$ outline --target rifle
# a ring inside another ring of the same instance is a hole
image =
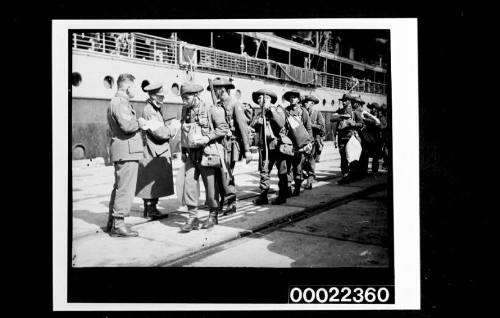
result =
[[[216,147],[219,155],[221,159],[221,164],[223,172],[224,173],[230,177],[226,165],[226,156],[222,153],[221,152],[220,147]],[[208,81],[211,93],[212,99],[215,108],[216,105],[217,107],[218,102],[217,97],[216,97],[212,81],[211,79],[208,79]],[[209,118],[210,121],[213,119]]]
[[[353,90],[355,88],[358,86],[359,86],[359,80],[355,78],[355,82],[353,86],[349,89],[348,94],[350,94]]]
[[[268,167],[268,161],[269,163],[268,154],[268,149],[266,131],[266,119],[264,105],[264,97],[262,94],[261,103],[260,101],[261,110],[261,114],[263,121],[263,137],[264,141],[265,155],[264,166],[267,167]]]

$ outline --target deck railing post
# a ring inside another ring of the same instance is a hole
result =
[[[105,41],[106,43],[105,37],[105,33],[102,33],[103,48],[102,51],[104,53],[106,53],[106,46]]]
[[[156,62],[157,61],[156,57],[157,58],[156,41],[154,38],[153,43],[153,58],[155,59],[152,59]]]

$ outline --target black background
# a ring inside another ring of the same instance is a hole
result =
[[[492,218],[497,208],[487,206],[486,200],[492,192],[472,192],[484,185],[482,178],[493,180],[493,155],[478,157],[481,140],[490,137],[489,130],[497,124],[488,111],[494,107],[479,101],[486,91],[494,94],[494,87],[485,86],[483,80],[469,72],[491,66],[482,64],[486,42],[481,37],[489,28],[474,30],[474,26],[484,27],[488,19],[486,10],[480,6],[472,10],[457,2],[444,6],[417,4],[401,8],[374,3],[345,7],[330,1],[279,4],[275,2],[260,5],[255,2],[229,2],[171,3],[163,1],[152,1],[148,3],[100,2],[94,4],[86,1],[67,4],[37,4],[17,3],[3,17],[9,24],[3,31],[3,41],[9,44],[2,50],[12,56],[4,58],[4,79],[9,83],[4,94],[13,99],[4,102],[4,122],[13,126],[6,129],[4,140],[12,142],[12,146],[5,145],[7,164],[3,169],[15,176],[5,178],[9,192],[3,199],[9,204],[4,209],[3,229],[13,231],[4,236],[10,253],[3,263],[11,267],[4,272],[13,283],[4,286],[10,304],[16,304],[15,310],[20,313],[30,310],[38,314],[51,314],[52,309],[52,217],[51,186],[52,175],[51,88],[51,19],[98,18],[248,18],[293,18],[418,17],[419,63],[420,178],[422,311],[318,313],[322,316],[342,315],[351,316],[444,317],[452,312],[480,316],[494,303],[496,294],[486,289],[487,283],[494,284],[489,269],[496,267]],[[76,316],[121,317],[172,316],[164,313],[91,313],[72,313]],[[121,281],[131,294],[147,295],[152,292]],[[236,290],[221,290],[213,283],[205,288],[211,292],[232,293]],[[311,316],[303,312],[289,312],[288,316]],[[88,292],[98,291],[102,286],[93,286]],[[18,125],[14,118],[23,118],[22,126]],[[68,313],[52,313],[64,317]],[[261,313],[245,313],[252,317]],[[256,289],[255,294],[264,292]]]

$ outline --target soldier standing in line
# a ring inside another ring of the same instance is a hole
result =
[[[143,141],[139,130],[146,127],[146,121],[142,118],[137,119],[135,112],[130,103],[130,99],[135,96],[135,91],[134,76],[130,74],[120,74],[117,80],[117,84],[118,90],[115,96],[111,99],[110,104],[107,110],[107,120],[111,131],[112,137],[110,148],[111,160],[114,164],[115,180],[109,203],[109,213],[107,227],[108,232],[113,236],[129,237],[138,236],[138,233],[128,228],[124,222],[124,218],[129,215],[131,206],[133,201],[136,187],[139,162],[144,158],[144,150]]]
[[[278,98],[275,93],[266,89],[261,89],[252,93],[253,102],[259,105],[263,105],[263,112],[254,117],[250,127],[255,128],[257,144],[259,152],[260,194],[258,198],[252,201],[255,205],[261,205],[268,204],[268,193],[270,186],[270,172],[275,164],[278,170],[279,185],[279,192],[278,196],[271,204],[282,204],[286,202],[287,186],[287,165],[285,155],[278,150],[278,140],[281,132],[285,125],[285,115],[282,108],[274,106]]]
[[[209,228],[218,223],[218,218],[219,204],[216,199],[216,182],[220,182],[220,178],[222,172],[220,167],[211,167],[202,165],[202,160],[205,146],[212,144],[222,150],[220,142],[230,131],[225,119],[224,109],[218,105],[206,105],[199,97],[199,93],[203,91],[203,86],[190,82],[182,83],[180,92],[182,99],[185,104],[182,110],[181,122],[182,124],[181,133],[182,160],[185,164],[185,176],[183,198],[184,203],[188,208],[189,218],[185,224],[181,227],[181,232],[189,232],[194,229],[198,229],[199,223],[198,213],[199,185],[199,176],[201,175],[204,183],[206,194],[206,204],[209,208],[209,217],[203,225],[203,228]]]
[[[307,111],[301,106],[299,102],[301,98],[300,92],[296,90],[286,91],[283,98],[290,103],[290,105],[286,107],[285,111],[288,115],[296,118],[298,122],[302,123],[307,131],[310,141],[313,141],[313,136],[310,119]],[[294,144],[294,156],[290,159],[287,160],[288,172],[289,190],[291,180],[294,180],[294,189],[291,196],[300,196],[300,190],[303,179],[302,168],[304,161],[304,149],[298,149]],[[305,150],[305,152],[309,152],[310,148]]]
[[[361,128],[362,124],[357,123],[353,120],[354,116],[351,103],[355,98],[349,94],[344,94],[341,100],[343,107],[339,109],[338,114],[332,115],[331,121],[338,121],[338,125],[337,130],[339,151],[341,158],[341,168],[342,178],[338,182],[338,184],[344,184],[354,180],[356,176],[356,170],[357,161],[350,164],[347,159],[346,146],[351,137],[357,130],[357,128]]]
[[[314,96],[310,95],[306,95],[302,101],[304,106],[307,111],[311,121],[311,125],[313,136],[313,140],[312,149],[310,154],[304,154],[305,158],[304,163],[304,169],[307,175],[307,181],[304,187],[306,189],[312,189],[312,184],[316,178],[315,171],[315,166],[318,161],[319,155],[322,149],[322,138],[325,132],[325,121],[323,115],[316,109],[314,105],[319,103],[319,100]]]
[[[236,162],[241,160],[244,153],[247,165],[251,161],[252,157],[250,152],[249,131],[247,121],[242,104],[236,99],[230,97],[230,90],[236,87],[227,79],[215,78],[212,83],[216,97],[220,102],[222,107],[224,108],[226,121],[229,126],[231,133],[227,135],[223,142],[227,153],[226,164],[229,170],[229,178],[227,181],[227,185],[223,191],[228,199],[227,208],[223,211],[223,215],[231,214],[236,212],[236,192],[234,175],[233,173]],[[210,86],[206,88],[210,92]]]
[[[377,117],[379,105],[376,103],[366,105],[372,113],[362,110],[361,113],[364,125],[363,129],[361,131],[361,135],[363,143],[362,148],[363,146],[364,153],[360,159],[360,167],[362,174],[366,175],[368,171],[369,157],[373,158],[372,159],[371,169],[374,175],[378,173],[381,148],[380,135],[380,128],[381,124],[379,119]]]
[[[158,198],[168,196],[174,194],[174,188],[171,153],[169,140],[175,136],[180,126],[179,121],[174,121],[168,125],[165,125],[161,107],[163,104],[164,95],[162,83],[155,83],[144,87],[144,91],[148,93],[149,97],[144,108],[142,117],[149,121],[154,120],[157,124],[158,128],[154,129],[149,129],[145,131],[146,146],[144,150],[145,158],[139,167],[136,196],[142,198],[144,202],[144,216],[154,218],[162,215],[157,209]]]
[[[371,139],[371,135],[366,133],[367,124],[370,120],[366,118],[366,114],[369,114],[362,108],[365,103],[361,98],[361,96],[355,96],[353,99],[352,109],[353,109],[354,120],[356,124],[356,129],[360,137],[361,141],[362,150],[358,166],[357,173],[356,177],[360,179],[366,177],[368,170],[368,159],[372,141]]]

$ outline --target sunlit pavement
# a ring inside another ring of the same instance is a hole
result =
[[[278,220],[325,203],[351,196],[369,187],[388,182],[385,174],[374,176],[347,185],[337,186],[336,182],[340,176],[340,161],[338,150],[334,148],[332,142],[326,142],[320,163],[316,166],[318,182],[314,183],[312,190],[303,190],[301,196],[289,199],[286,204],[278,206],[271,205],[255,206],[250,202],[259,191],[258,185],[259,177],[256,160],[247,165],[243,162],[237,162],[235,174],[239,199],[237,213],[230,216],[220,218],[218,226],[207,230],[196,230],[189,233],[180,233],[179,229],[187,217],[186,213],[179,209],[179,201],[175,195],[160,199],[158,207],[161,212],[168,215],[167,218],[151,221],[142,217],[143,213],[142,199],[135,197],[130,217],[126,218],[126,222],[132,225],[133,229],[139,232],[139,236],[134,238],[121,238],[111,237],[103,231],[107,220],[109,198],[113,184],[113,166],[105,166],[98,162],[85,160],[73,163],[73,229],[72,256],[73,266],[79,267],[110,266],[159,266],[182,258],[203,249],[239,238],[243,234],[252,232]],[[173,161],[175,179],[182,163],[178,159]],[[272,170],[272,188],[277,190],[276,170]],[[224,266],[244,266],[227,260]],[[201,185],[200,203],[204,201],[203,185]],[[209,213],[202,209],[202,220]],[[284,266],[293,266],[293,261]],[[275,194],[271,194],[271,201]]]

